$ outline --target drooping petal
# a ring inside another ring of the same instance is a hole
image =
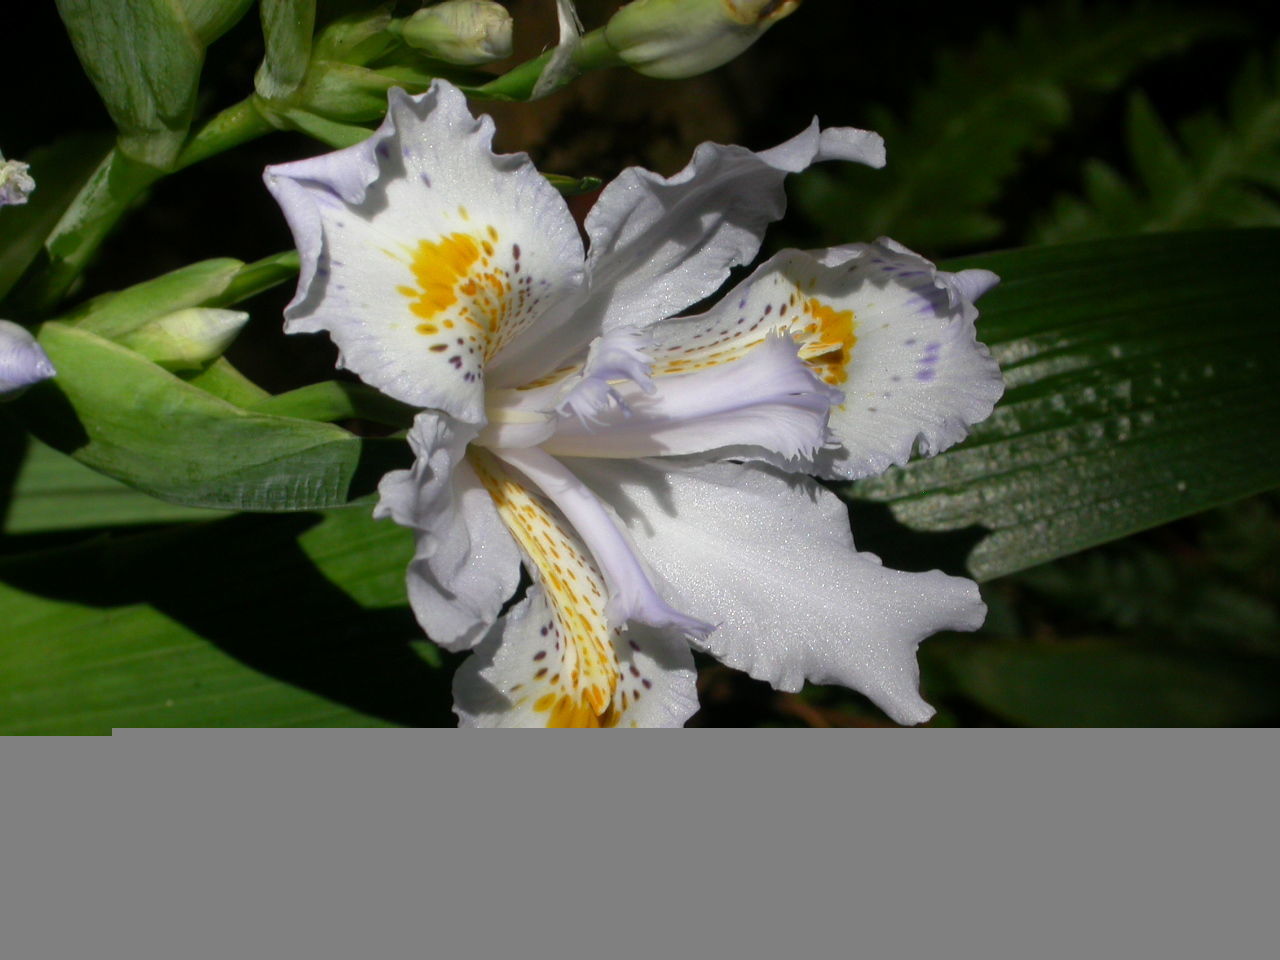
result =
[[[576,534],[586,546],[605,583],[607,599],[604,609],[610,622],[617,625],[632,621],[660,628],[669,628],[691,636],[704,636],[712,630],[712,625],[688,616],[666,604],[658,594],[629,540],[624,536],[615,518],[565,466],[540,448],[496,451],[497,455],[519,471],[545,494],[572,525]]]
[[[459,90],[438,79],[426,93],[414,98],[393,89],[386,121],[367,142],[328,155],[268,168],[266,181],[290,222],[303,262],[298,294],[285,312],[289,332],[328,331],[341,351],[342,363],[370,384],[409,404],[437,409],[474,424],[484,419],[483,374],[487,362],[534,324],[554,326],[568,318],[567,303],[575,297],[582,278],[583,251],[578,231],[562,198],[523,154],[495,155],[490,148],[494,128],[488,117],[473,119]]]
[[[618,679],[606,708],[600,712],[574,694],[566,680],[570,673],[565,664],[563,639],[554,608],[543,589],[536,586],[459,668],[454,679],[455,710],[463,727],[680,727],[697,710],[696,673],[688,643],[662,631],[636,625],[614,634]]]
[[[696,644],[727,663],[784,690],[797,691],[804,681],[842,684],[864,693],[899,723],[922,723],[934,713],[919,695],[915,650],[921,639],[942,629],[975,630],[986,614],[975,583],[938,572],[907,573],[884,568],[874,555],[855,552],[843,503],[808,478],[792,477],[764,465],[724,463],[697,465],[655,460],[628,462],[578,460],[573,468],[599,496],[615,508],[672,605],[719,624],[709,638]]]
[[[408,439],[417,459],[412,469],[388,473],[380,483],[375,517],[389,517],[416,532],[417,550],[407,574],[408,598],[420,624],[432,640],[450,650],[468,649],[481,640],[496,620],[503,604],[513,596],[519,584],[520,554],[486,490],[465,458],[466,445],[476,431],[429,412],[418,415]]]
[[[938,271],[931,263],[890,242],[840,247],[817,255],[787,250],[768,261],[705,314],[663,321],[649,329],[654,341],[652,375],[660,386],[664,377],[731,364],[760,347],[770,334],[785,330],[799,343],[799,355],[824,382],[842,391],[845,399],[831,408],[829,428],[842,447],[822,452],[807,469],[829,477],[854,478],[879,473],[891,464],[904,464],[916,447],[929,456],[966,437],[970,425],[987,417],[1004,389],[998,366],[976,336],[972,298],[990,288],[996,277],[983,270],[953,275]]]
[[[485,685],[470,684],[460,679],[456,691],[463,716],[491,715],[488,722],[500,724],[545,713],[538,725],[614,726],[628,709],[647,699],[643,692],[660,686],[654,662],[672,671],[683,668],[679,656],[668,651],[672,634],[633,624],[629,626],[608,612],[609,588],[586,543],[565,519],[504,462],[483,450],[472,450],[468,458],[526,558],[534,584],[526,601],[496,627],[480,657],[469,663]],[[681,681],[663,688],[663,697],[680,688]],[[507,718],[507,707],[519,707],[525,711]],[[515,703],[528,692],[534,694],[527,702]],[[651,660],[632,656],[645,653]],[[494,699],[490,686],[501,696]],[[628,642],[635,639],[639,651]]]
[[[585,220],[590,242],[588,264],[591,276],[591,295],[584,309],[588,315],[600,314],[605,331],[620,323],[639,325],[673,314],[713,293],[727,278],[730,268],[749,262],[757,254],[766,227],[784,213],[786,201],[783,184],[786,177],[822,160],[839,159],[880,166],[884,163],[883,141],[875,133],[847,128],[820,129],[815,119],[807,129],[782,145],[757,153],[736,145],[700,144],[687,168],[667,179],[637,166],[627,169],[606,187]]]
[[[840,402],[841,393],[823,383],[797,354],[797,344],[787,336],[773,335],[731,362],[688,373],[664,376],[652,381],[648,391],[629,381],[609,387],[617,403],[596,412],[591,419],[572,416],[560,417],[555,433],[542,447],[556,456],[632,458],[707,452],[732,447],[735,458],[751,458],[754,447],[785,461],[810,461],[827,441],[827,418],[832,404]]]

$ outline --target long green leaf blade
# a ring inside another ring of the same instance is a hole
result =
[[[403,599],[403,572],[412,554],[412,536],[394,524],[374,522],[366,509],[346,509],[319,515],[241,517],[156,532],[99,539],[83,545],[0,559],[0,734],[105,734],[115,727],[196,726],[314,726],[449,725],[448,675],[436,669]]]
[[[896,521],[925,533],[966,531],[968,571],[980,579],[989,579],[1280,485],[1280,391],[1274,310],[1280,229],[1152,236],[984,255],[954,266],[991,268],[1005,281],[983,300],[979,332],[1000,362],[1009,389],[994,415],[953,451],[853,485],[852,497],[887,505]]]

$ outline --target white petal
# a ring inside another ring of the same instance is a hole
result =
[[[512,610],[458,670],[454,679],[455,710],[462,726],[490,727],[605,726],[634,727],[680,727],[697,709],[696,674],[687,642],[638,625],[614,636],[619,679],[608,707],[600,714],[567,691],[561,658],[563,647],[555,628],[555,616],[544,590],[534,586],[528,597]]]
[[[931,456],[966,438],[972,425],[988,417],[1004,390],[1003,378],[987,347],[978,341],[975,326],[978,311],[973,301],[999,282],[990,271],[974,270],[953,274],[937,270],[932,263],[886,239],[876,244],[860,245],[856,256],[837,269],[847,271],[847,280],[835,285],[838,289],[853,281],[851,290],[822,298],[834,306],[854,311],[857,341],[851,352],[844,384],[845,403],[831,412],[831,429],[844,448],[823,454],[818,466],[822,475],[850,479],[877,474],[891,464],[902,465],[915,453]]]
[[[367,142],[323,157],[267,168],[267,183],[286,214],[303,260],[298,293],[286,312],[289,332],[329,331],[342,354],[342,362],[370,384],[409,404],[438,409],[474,424],[483,420],[483,373],[487,362],[534,324],[562,322],[581,282],[583,258],[581,238],[564,202],[524,155],[494,155],[490,148],[494,126],[488,117],[473,118],[460,91],[439,79],[419,98],[393,90],[386,122]]]
[[[618,391],[621,382],[630,382],[636,389],[647,394],[655,392],[649,374],[650,359],[646,351],[650,341],[645,333],[635,328],[622,327],[592,341],[580,375],[555,407],[562,413],[570,414],[583,422],[598,422],[609,409],[620,409],[624,403]]]
[[[40,381],[53,377],[56,372],[46,353],[29,331],[20,325],[7,320],[0,320],[0,397],[10,394],[15,394]]]
[[[965,438],[971,425],[987,417],[1004,389],[1001,375],[987,348],[977,341],[972,297],[988,290],[997,279],[987,271],[968,271],[954,275],[936,270],[932,264],[888,240],[877,244],[856,244],[812,254],[791,250],[773,257],[704,314],[664,321],[649,328],[654,341],[652,373],[659,387],[664,377],[733,362],[757,349],[771,332],[786,330],[800,343],[800,355],[821,379],[844,392],[843,401],[832,408],[828,427],[842,446],[820,453],[809,472],[848,479],[877,474],[890,465],[906,463],[915,449],[930,456]]]
[[[875,556],[854,551],[846,510],[836,497],[806,478],[790,477],[764,465],[723,463],[698,466],[658,460],[628,462],[575,460],[575,471],[620,515],[671,604],[719,625],[699,646],[731,665],[788,692],[798,690],[804,681],[842,684],[864,693],[899,723],[922,723],[934,712],[919,696],[915,650],[921,639],[942,629],[976,630],[986,615],[975,583],[940,573],[905,573],[884,568]]]
[[[590,242],[591,297],[584,310],[588,317],[599,317],[605,331],[620,323],[640,325],[671,315],[712,294],[728,276],[731,267],[750,262],[758,251],[766,227],[786,210],[783,182],[788,174],[798,172],[823,159],[843,159],[880,167],[884,161],[883,142],[875,133],[844,128],[820,131],[816,119],[805,131],[781,145],[757,154],[740,146],[701,144],[688,167],[668,179],[638,167],[629,168],[606,187],[585,220]]]
[[[503,604],[513,596],[519,583],[520,554],[488,495],[464,457],[466,445],[475,428],[462,427],[445,417],[423,412],[416,419],[408,438],[417,458],[412,470],[390,472],[379,485],[380,500],[373,515],[390,518],[416,532],[417,551],[407,573],[408,596],[418,621],[432,640],[452,651],[475,646],[497,619]]]
[[[732,447],[736,458],[751,458],[754,447],[785,460],[810,460],[827,441],[827,418],[832,404],[840,401],[842,394],[821,382],[798,356],[796,344],[787,336],[770,336],[757,348],[730,362],[687,374],[664,376],[652,381],[648,392],[631,382],[610,387],[617,404],[601,409],[590,419],[561,417],[554,435],[543,446],[554,455],[631,458],[698,453]]]

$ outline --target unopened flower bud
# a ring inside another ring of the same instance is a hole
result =
[[[28,330],[10,321],[0,319],[0,400],[13,399],[31,385],[54,376],[56,372],[46,353]]]
[[[186,308],[151,320],[120,339],[120,343],[168,370],[184,370],[198,368],[222,355],[248,320],[249,314],[238,311],[210,308]]]
[[[796,10],[802,0],[635,0],[620,9],[604,28],[607,42],[627,64],[642,74],[669,79],[693,76],[718,67],[742,53],[773,24]]]
[[[505,6],[490,0],[447,0],[420,10],[403,23],[401,36],[406,43],[433,58],[454,64],[472,66],[503,59],[512,54],[513,21]]]
[[[0,152],[0,206],[26,204],[29,195],[36,187],[35,181],[27,172],[29,168],[27,164],[16,160],[6,160]]]

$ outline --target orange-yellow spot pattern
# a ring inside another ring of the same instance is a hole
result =
[[[840,386],[848,376],[848,366],[856,341],[854,317],[851,310],[839,311],[813,298],[805,298],[801,307],[801,319],[794,321],[791,327],[792,334],[800,343],[799,356],[813,368],[816,375],[832,386]]]
[[[505,466],[485,450],[473,448],[467,455],[478,476],[493,499],[501,518],[538,572],[553,614],[552,629],[546,633],[546,657],[531,663],[535,688],[547,690],[533,702],[534,711],[547,714],[548,727],[588,727],[615,726],[621,717],[614,701],[621,672],[615,646],[619,632],[609,626],[605,613],[606,587],[583,543],[551,511],[543,501],[519,483]]]
[[[750,324],[742,323],[709,331],[705,342],[669,349],[654,356],[653,376],[685,374],[733,362],[761,344],[770,333],[787,331],[797,341],[799,357],[810,365],[816,376],[833,386],[839,386],[847,379],[849,362],[856,342],[854,314],[852,310],[838,310],[817,298],[803,295],[798,289],[793,289],[770,306],[767,314],[758,314]]]
[[[412,251],[409,265],[416,284],[397,286],[397,291],[410,300],[410,309],[421,321],[415,329],[426,337],[436,337],[461,325],[455,336],[460,334],[488,360],[529,322],[526,307],[529,295],[527,287],[513,284],[508,270],[498,262],[496,247],[500,234],[493,226],[487,226],[481,234],[454,232],[435,240],[420,240]]]

